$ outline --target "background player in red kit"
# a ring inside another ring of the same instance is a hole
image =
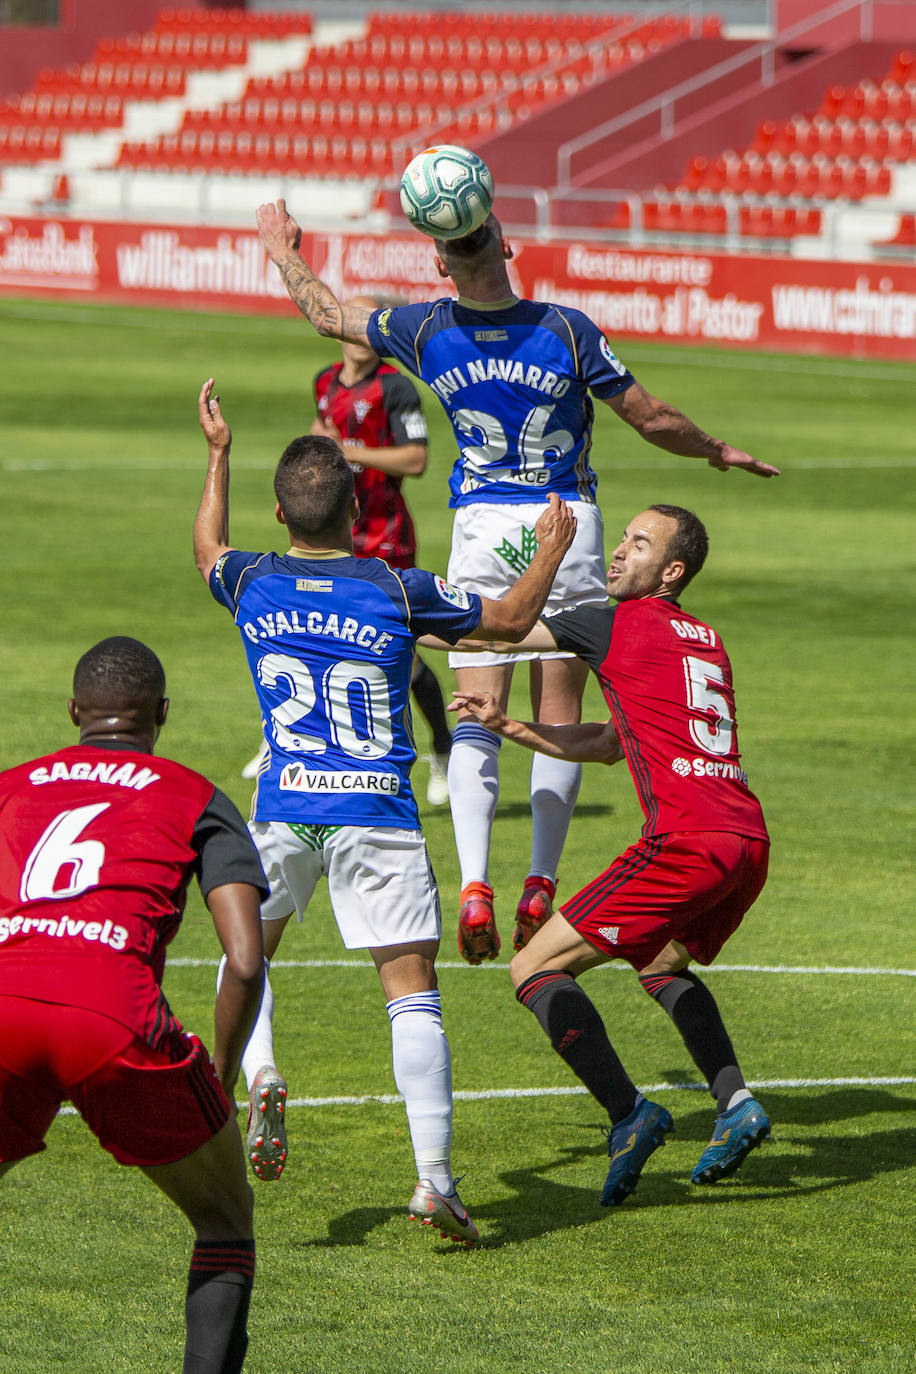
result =
[[[710,964],[760,893],[766,878],[769,843],[762,813],[739,762],[731,668],[717,632],[680,608],[676,598],[704,563],[708,544],[705,528],[694,514],[676,506],[656,505],[634,517],[613,555],[606,586],[617,606],[584,605],[541,620],[520,647],[572,649],[596,672],[613,717],[609,724],[535,725],[508,720],[491,695],[455,695],[486,728],[555,757],[612,763],[626,757],[646,817],[641,839],[554,914],[512,961],[511,974],[519,1001],[533,1012],[558,1052],[608,1112],[610,1167],[600,1201],[615,1206],[634,1190],[644,1163],[674,1127],[670,1112],[639,1094],[613,1049],[597,1010],[575,980],[583,972],[619,956],[634,965],[644,989],[668,1012],[718,1103],[713,1137],[691,1174],[694,1183],[711,1183],[734,1172],[771,1129],[768,1118],[748,1090],[713,997],[687,966],[692,958]]]
[[[168,708],[162,664],[144,644],[117,636],[94,646],[77,663],[69,709],[81,742],[0,774],[0,1176],[17,1162],[44,1149],[44,1138],[64,1098],[72,1101],[102,1144],[120,1163],[138,1166],[186,1215],[197,1233],[187,1287],[185,1370],[188,1374],[233,1374],[242,1368],[247,1345],[246,1323],[255,1266],[251,1194],[231,1093],[261,995],[264,958],[258,905],[268,886],[244,821],[230,800],[198,773],[151,753]],[[161,991],[166,947],[177,931],[191,874],[197,877],[228,962],[215,1007],[214,1060],[197,1037],[184,1032]]]
[[[379,557],[396,569],[416,567],[416,538],[413,522],[402,491],[403,477],[419,477],[427,470],[428,432],[418,392],[412,382],[395,367],[385,362],[368,345],[343,340],[341,360],[323,369],[314,379],[313,392],[317,413],[310,432],[331,437],[342,446],[354,473],[359,515],[353,527],[353,552],[359,558]],[[426,801],[443,806],[448,800],[447,771],[451,739],[442,692],[435,674],[417,653],[414,660],[410,691],[428,724],[432,738]],[[376,310],[384,303],[373,296],[358,296],[346,304]],[[246,771],[246,776],[255,776],[264,753]]]

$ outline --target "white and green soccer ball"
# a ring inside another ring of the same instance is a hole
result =
[[[405,215],[415,228],[433,237],[448,240],[464,237],[482,225],[491,211],[494,192],[493,180],[489,169],[479,156],[466,148],[455,145],[440,145],[425,149],[412,159],[403,173],[400,188],[400,200]]]

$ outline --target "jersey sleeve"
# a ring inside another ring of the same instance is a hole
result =
[[[369,344],[379,356],[394,358],[401,363],[414,375],[419,375],[416,345],[418,334],[433,309],[430,303],[383,308],[372,315],[366,329]]]
[[[269,889],[260,860],[244,820],[232,801],[218,789],[214,788],[213,795],[195,824],[191,843],[197,854],[196,872],[204,899],[214,888],[231,883],[245,883],[258,888],[264,898],[268,895]]]
[[[322,380],[330,369],[324,368],[314,375],[311,386],[312,398],[317,408]]]
[[[231,549],[218,559],[210,573],[209,588],[214,599],[226,608],[234,615],[238,608],[238,596],[243,573],[261,558],[262,554]]]
[[[580,311],[569,312],[569,321],[575,341],[581,375],[592,394],[599,399],[606,399],[619,394],[634,384],[635,378],[613,352],[606,337],[599,327]]]
[[[588,604],[566,611],[562,611],[541,619],[553,636],[559,649],[576,654],[596,673],[607,659],[610,646],[612,628],[616,607]]]
[[[476,628],[482,615],[482,605],[480,596],[449,583],[440,577],[420,569],[406,569],[400,573],[407,597],[411,630],[415,637],[430,633],[452,644]]]
[[[428,431],[418,392],[412,382],[400,373],[384,373],[381,378],[385,407],[395,446],[428,442]]]

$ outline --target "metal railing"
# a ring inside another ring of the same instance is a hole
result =
[[[561,145],[557,153],[557,185],[562,188],[570,188],[572,184],[572,158],[585,149],[653,115],[659,115],[659,135],[669,139],[676,124],[675,106],[678,101],[699,91],[711,83],[748,67],[760,66],[759,80],[764,85],[772,85],[775,75],[775,57],[777,52],[787,44],[848,13],[859,10],[860,41],[870,41],[873,29],[872,0],[839,0],[835,4],[784,31],[776,37],[758,43],[743,52],[716,65],[630,110]]]
[[[791,240],[817,241],[829,257],[843,256],[839,221],[846,222],[845,238],[855,238],[849,227],[858,215],[872,219],[876,210],[884,207],[866,206],[841,198],[746,195],[733,191],[719,192],[715,198],[691,193],[664,194],[634,192],[631,188],[600,189],[557,187],[552,188],[499,184],[500,223],[507,236],[529,237],[542,244],[574,240],[616,244],[631,248],[693,249],[698,242],[706,252],[745,253],[757,251],[762,245],[773,251],[783,251]],[[742,231],[742,210],[763,210],[818,211],[821,217],[819,234],[758,234]],[[648,228],[645,207],[662,202],[680,206],[724,207],[725,231],[692,228]],[[575,205],[607,205],[606,223],[588,224],[586,215],[575,216]],[[614,227],[614,208],[627,206],[627,223]],[[885,212],[891,215],[914,214],[914,207],[894,205]],[[395,191],[398,183],[392,180],[381,184],[379,190]],[[521,213],[506,211],[507,204],[520,207]],[[858,240],[865,244],[869,235],[864,231]]]
[[[558,76],[577,59],[565,55],[529,69],[519,75],[517,85],[511,89],[501,88],[483,97],[477,97],[456,108],[447,119],[407,134],[393,141],[392,149],[395,159],[407,160],[412,148],[430,144],[441,131],[450,130],[481,113],[505,114],[504,129],[515,125],[509,103],[516,91],[551,76]],[[620,15],[620,23],[599,36],[582,44],[582,55],[592,59],[594,76],[599,77],[607,72],[606,52],[641,30],[648,21],[689,15],[697,25],[702,24],[703,12],[702,0],[674,0],[676,2],[644,14]]]

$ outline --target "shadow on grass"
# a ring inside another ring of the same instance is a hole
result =
[[[912,1113],[916,1102],[877,1088],[826,1091],[803,1097],[799,1093],[769,1092],[761,1094],[773,1123],[773,1138],[750,1155],[740,1173],[711,1188],[698,1188],[689,1182],[689,1169],[664,1169],[665,1156],[657,1152],[648,1163],[637,1193],[620,1209],[603,1209],[597,1200],[604,1180],[606,1148],[598,1123],[556,1122],[557,1128],[590,1138],[563,1148],[554,1157],[499,1174],[513,1194],[489,1205],[475,1202],[470,1209],[483,1234],[480,1248],[491,1249],[517,1244],[551,1233],[605,1222],[609,1214],[661,1207],[728,1204],[807,1196],[863,1182],[911,1166],[916,1144],[916,1128],[899,1126],[885,1131],[819,1135],[816,1127],[878,1114]],[[309,1247],[365,1246],[372,1230],[404,1216],[404,1206],[388,1208],[356,1208],[332,1220],[327,1237],[305,1243]],[[712,1109],[677,1115],[675,1139],[705,1144],[711,1132]],[[561,1183],[549,1175],[590,1158],[595,1160],[595,1182],[587,1188]],[[442,1252],[462,1252],[466,1247],[442,1241]]]
[[[488,1205],[479,1203],[469,1208],[473,1218],[485,1233],[478,1248],[497,1248],[551,1232],[602,1221],[602,1209],[596,1205],[596,1190],[560,1184],[543,1175],[594,1154],[604,1154],[603,1139],[598,1147],[590,1142],[566,1148],[555,1159],[521,1170],[499,1175],[501,1180],[515,1189],[515,1196]],[[330,1221],[327,1237],[306,1242],[304,1248],[324,1248],[340,1246],[364,1245],[373,1229],[392,1220],[404,1220],[404,1205],[393,1208],[356,1208]],[[470,1247],[443,1240],[439,1245],[442,1252],[463,1252]],[[582,1131],[582,1126],[569,1124],[569,1130]]]
[[[576,805],[574,814],[577,821],[585,817],[608,817],[614,815],[614,808],[611,804],[591,803],[582,803]],[[499,802],[499,818],[517,817],[531,818],[531,806],[530,799],[522,802]]]

